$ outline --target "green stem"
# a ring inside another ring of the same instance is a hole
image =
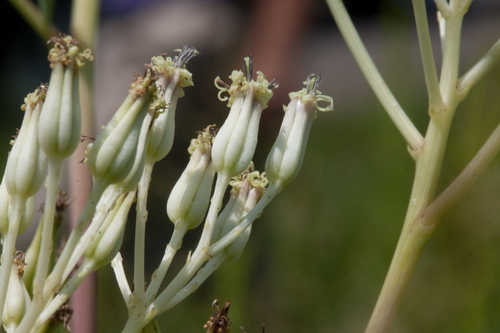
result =
[[[444,46],[443,63],[440,86],[446,109],[436,112],[431,112],[431,119],[427,131],[424,144],[419,154],[416,164],[415,177],[403,228],[388,272],[381,291],[366,330],[367,333],[385,332],[392,319],[401,295],[401,291],[408,281],[409,277],[423,244],[434,228],[425,225],[425,222],[417,218],[434,197],[446,146],[450,127],[456,107],[456,85],[458,73],[460,36],[461,28],[461,16],[452,16],[447,21],[446,42]]]
[[[68,262],[78,241],[82,235],[85,228],[95,211],[96,206],[106,186],[107,185],[96,182],[93,188],[88,201],[87,201],[84,209],[78,220],[77,224],[71,233],[69,239],[68,239],[62,252],[57,261],[53,270],[47,279],[44,288],[44,297],[50,297],[60,286],[65,269]]]
[[[18,197],[11,197],[9,208],[9,224],[7,233],[5,236],[3,244],[0,265],[0,289],[0,314],[3,314],[3,311],[11,269],[12,264],[15,252],[15,245],[18,234],[20,221],[25,207],[25,200]]]
[[[328,5],[340,31],[366,79],[369,84],[391,119],[409,145],[412,151],[418,151],[423,141],[422,136],[408,117],[390,90],[377,69],[366,49],[349,16],[341,0],[326,0]]]
[[[135,233],[134,256],[134,293],[137,298],[144,301],[144,293],[145,283],[144,272],[145,262],[144,264],[145,256],[145,238],[146,224],[148,215],[147,206],[147,201],[152,172],[154,164],[155,163],[147,161],[145,165],[139,184],[138,189],[136,223]]]
[[[81,283],[88,274],[92,272],[95,268],[94,262],[90,261],[84,261],[78,270],[56,295],[44,308],[37,321],[33,329],[36,332],[38,328],[43,327],[46,323],[63,304],[68,300],[71,295]]]
[[[148,286],[146,293],[146,305],[153,301],[157,294],[164,279],[170,265],[176,253],[181,246],[183,238],[187,230],[184,223],[180,223],[176,224],[172,235],[170,240],[165,249],[164,254],[160,263],[158,267],[152,275],[150,284]]]
[[[33,283],[33,289],[34,299],[41,299],[43,295],[43,286],[48,273],[50,258],[52,257],[53,245],[53,233],[55,210],[61,166],[61,162],[50,160],[48,168],[48,177],[46,183],[46,195],[44,207],[44,212],[42,222],[43,223],[39,258]]]
[[[225,192],[227,187],[229,183],[230,178],[227,174],[218,172],[214,192],[203,228],[202,234],[200,238],[199,242],[192,256],[196,258],[198,253],[206,251],[211,242],[215,225],[219,211],[220,211],[224,197]]]
[[[48,171],[48,176],[46,184],[46,197],[44,207],[44,212],[42,220],[42,229],[40,249],[36,270],[33,282],[33,301],[28,310],[19,327],[18,332],[27,332],[35,322],[36,318],[43,309],[44,301],[43,288],[46,280],[53,249],[53,232],[56,202],[57,198],[58,186],[61,168],[61,161],[49,160]]]
[[[42,39],[47,40],[54,36],[58,33],[57,29],[48,21],[44,15],[35,4],[28,0],[10,0],[10,2],[18,11],[22,15],[26,21],[33,29]]]
[[[425,1],[420,0],[412,0],[415,17],[421,55],[428,95],[430,107],[432,109],[441,110],[443,102],[442,102],[436,68],[430,36]]]
[[[392,322],[394,311],[399,302],[403,290],[413,271],[414,265],[429,234],[427,230],[421,228],[419,224],[416,229],[409,234],[405,242],[398,246],[395,252],[388,272],[381,291],[374,311],[365,332],[386,332],[389,324]]]
[[[500,59],[500,38],[494,44],[482,58],[468,71],[460,78],[458,85],[458,91],[459,99],[462,100],[466,97],[472,87],[476,85],[478,81],[479,81],[497,64]]]
[[[426,225],[432,225],[438,222],[439,216],[450,208],[453,204],[457,202],[464,193],[472,186],[479,175],[482,174],[500,152],[500,124],[496,128],[484,144],[464,169],[446,189],[442,192],[439,195],[422,213],[420,218],[423,220]]]
[[[108,186],[100,198],[91,222],[83,234],[78,240],[78,242],[74,248],[63,272],[62,281],[64,281],[71,273],[87,249],[94,241],[98,233],[99,228],[101,227],[106,218],[106,217],[118,198],[123,192],[118,186]]]

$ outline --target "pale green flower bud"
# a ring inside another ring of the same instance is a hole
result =
[[[18,265],[12,265],[9,280],[5,303],[2,316],[2,321],[3,325],[6,329],[17,326],[24,314],[25,310],[25,295],[23,286],[18,274]]]
[[[253,170],[253,162],[242,174],[237,177],[233,177],[230,183],[232,187],[230,200],[227,205],[219,216],[216,227],[218,231],[217,238],[220,238],[237,226],[241,221],[256,205],[262,196],[268,183],[265,173],[261,173]],[[230,260],[239,258],[250,237],[252,225],[251,225],[243,231],[224,251]]]
[[[45,179],[47,168],[47,163],[45,154],[39,149],[38,132],[38,128],[39,118],[45,92],[45,88],[42,86],[32,93],[28,95],[22,108],[25,109],[25,113],[22,125],[17,137],[9,154],[6,167],[5,176],[6,185],[10,196],[17,196],[25,200],[36,193]]]
[[[177,102],[179,98],[184,96],[183,88],[193,86],[192,75],[185,67],[186,63],[199,53],[194,48],[184,47],[174,59],[162,56],[153,57],[151,63],[151,67],[156,77],[153,102],[150,107],[155,113],[155,117],[151,126],[149,143],[147,151],[148,157],[152,162],[156,162],[164,158],[170,151],[173,145],[175,128],[175,115]]]
[[[10,200],[9,196],[4,179],[5,179],[5,176],[0,185],[0,233],[1,235],[5,235],[7,233],[8,229],[8,214],[9,200]]]
[[[142,119],[146,110],[145,105],[149,97],[147,95],[147,89],[151,81],[150,76],[150,71],[148,70],[144,78],[140,77],[132,85],[129,95],[122,104],[106,127],[101,132],[94,143],[90,145],[87,151],[87,162],[92,175],[98,180],[108,184],[118,183],[124,180],[132,168],[134,164]]]
[[[123,191],[126,192],[131,191],[135,189],[141,178],[144,168],[146,154],[145,154],[151,122],[151,115],[148,114],[145,118],[144,115],[140,115],[137,122],[135,126],[139,127],[139,137],[137,141],[137,146],[135,155],[132,166],[129,172],[125,178],[119,184]]]
[[[42,149],[49,158],[56,159],[64,159],[73,153],[79,143],[81,130],[81,117],[78,80],[78,68],[83,65],[86,60],[91,62],[92,56],[89,50],[81,51],[76,41],[70,36],[59,36],[53,38],[48,42],[54,44],[49,53],[49,58],[51,62],[52,71],[47,95],[40,118],[39,131],[40,144]]]
[[[211,162],[210,152],[213,138],[214,125],[209,125],[204,131],[200,132],[197,138],[192,140],[188,150],[191,155],[188,165],[173,188],[167,202],[167,213],[171,221],[175,224],[184,224],[187,229],[192,229],[197,227],[202,221],[206,213],[209,204],[211,191],[215,174],[215,171]]]
[[[252,159],[254,154],[257,142],[259,124],[262,111],[266,108],[269,100],[272,96],[272,88],[277,85],[273,82],[268,82],[260,71],[257,71],[257,79],[253,80],[253,72],[251,58],[245,57],[245,67],[246,75],[241,71],[233,71],[230,77],[232,81],[231,86],[227,85],[218,77],[215,80],[216,87],[220,90],[218,96],[221,101],[227,101],[230,108],[229,114],[214,140],[212,152],[212,160],[217,171],[225,173],[230,176],[238,174],[246,168]],[[223,93],[228,93],[228,96],[223,96]]]
[[[9,224],[8,211],[11,200],[9,195],[4,180],[0,185],[0,234],[4,235],[7,233]],[[34,195],[26,200],[26,205],[25,205],[23,214],[21,218],[18,234],[22,234],[30,225],[33,219],[34,214],[35,202]]]
[[[266,174],[271,182],[279,181],[281,185],[285,185],[292,181],[299,171],[302,164],[313,120],[316,118],[316,111],[329,111],[333,110],[333,101],[331,97],[323,95],[316,89],[319,82],[319,76],[312,74],[304,82],[305,87],[300,91],[289,93],[291,101],[285,109],[285,115],[277,138],[266,160]],[[319,105],[320,102],[327,103],[323,106]]]
[[[113,208],[108,214],[105,220],[97,232],[94,242],[90,245],[85,253],[85,257],[93,260],[97,268],[111,261],[118,252],[121,246],[129,211],[135,199],[135,190],[122,195],[122,198],[118,199]]]

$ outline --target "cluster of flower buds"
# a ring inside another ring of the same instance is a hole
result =
[[[142,75],[133,82],[127,96],[108,123],[86,149],[86,161],[94,180],[93,193],[49,276],[53,244],[52,238],[55,203],[61,163],[74,152],[80,140],[81,120],[78,86],[78,69],[93,58],[89,50],[82,50],[71,36],[59,36],[50,40],[49,60],[52,71],[48,88],[43,85],[25,98],[23,122],[8,158],[5,174],[0,185],[0,234],[4,242],[0,272],[0,304],[3,325],[7,330],[20,324],[21,332],[35,331],[37,316],[46,318],[50,311],[42,308],[52,300],[60,301],[71,293],[55,295],[58,290],[75,290],[73,283],[87,273],[83,268],[94,270],[109,262],[117,253],[121,245],[128,215],[137,193],[136,259],[134,283],[141,306],[129,309],[137,320],[145,318],[149,306],[160,312],[197,288],[198,281],[204,281],[224,260],[239,258],[250,236],[252,223],[276,194],[296,176],[301,166],[311,127],[317,111],[333,110],[333,101],[318,90],[319,76],[310,74],[301,90],[291,93],[279,134],[266,160],[265,172],[256,172],[252,161],[257,143],[260,119],[277,85],[274,80],[268,81],[260,71],[254,72],[251,57],[244,57],[244,70],[234,70],[229,77],[230,85],[217,77],[214,84],[219,90],[218,96],[231,110],[217,134],[215,125],[209,125],[192,140],[188,149],[190,156],[189,162],[170,193],[166,206],[167,214],[175,226],[173,235],[160,265],[151,280],[150,288],[144,291],[144,261],[140,262],[140,229],[144,235],[147,212],[147,192],[153,165],[169,153],[173,145],[177,102],[184,94],[184,88],[193,86],[192,76],[185,64],[198,53],[188,46],[180,49],[175,57],[161,56],[153,57]],[[32,219],[34,210],[34,196],[47,177],[47,198],[44,216],[26,256],[29,262],[24,280],[17,273],[16,267],[11,265],[17,234],[26,229]],[[206,219],[199,244],[178,275],[161,294],[156,297],[168,268],[186,232],[199,226]],[[125,276],[119,283],[125,286],[125,299],[132,295]],[[232,187],[229,199],[222,209],[228,184]],[[83,262],[76,274],[70,275],[82,258]],[[214,250],[215,243],[221,243],[220,251]],[[144,327],[144,321],[133,325]]]
[[[221,101],[227,101],[227,104],[230,109],[229,114],[214,140],[212,152],[212,158],[216,170],[229,176],[233,176],[238,174],[247,168],[254,155],[257,143],[259,125],[262,112],[267,106],[268,102],[273,94],[271,89],[278,86],[274,81],[269,82],[264,76],[263,72],[257,71],[257,78],[253,79],[253,66],[251,57],[244,57],[245,69],[245,73],[239,70],[233,71],[229,78],[231,79],[231,85],[227,84],[218,77],[215,80],[215,85],[219,90],[218,96]]]

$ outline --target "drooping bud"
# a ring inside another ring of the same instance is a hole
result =
[[[149,98],[147,93],[147,89],[151,82],[151,73],[147,69],[145,77],[139,77],[132,85],[127,97],[110,121],[103,129],[96,139],[94,143],[90,144],[87,150],[87,160],[89,168],[93,176],[98,180],[108,184],[113,184],[122,181],[129,173],[134,163],[139,135],[143,116],[146,111],[145,106]]]
[[[268,183],[265,173],[260,173],[255,170],[252,162],[247,169],[238,176],[233,178],[230,183],[232,187],[230,200],[222,212],[219,216],[216,227],[217,227],[216,239],[219,239],[239,224],[244,217],[254,208],[262,196]],[[252,225],[250,225],[232,243],[224,250],[229,259],[237,259],[241,254],[250,236]]]
[[[117,200],[114,206],[99,229],[95,238],[94,243],[89,246],[85,254],[86,257],[94,261],[97,269],[106,263],[110,262],[119,250],[121,246],[129,211],[135,199],[135,190],[122,195],[122,197]]]
[[[320,78],[318,75],[311,74],[304,82],[304,88],[299,91],[290,93],[290,103],[284,108],[285,114],[278,136],[266,160],[266,172],[267,176],[272,183],[278,181],[284,186],[294,179],[301,167],[312,123],[316,116],[317,111],[327,112],[333,110],[333,101],[331,97],[324,95],[317,89]],[[319,103],[325,103],[324,107]]]
[[[173,188],[169,196],[167,203],[167,213],[171,221],[175,224],[184,224],[185,229],[191,229],[195,228],[201,223],[209,205],[211,191],[215,174],[215,171],[211,162],[211,151],[213,136],[215,129],[215,125],[210,125],[198,134],[197,138],[192,139],[188,151],[191,155],[188,165]]]
[[[147,151],[148,157],[152,162],[156,162],[164,158],[170,151],[173,145],[175,128],[175,115],[177,102],[179,98],[184,96],[183,88],[193,86],[192,75],[185,67],[188,61],[199,53],[193,48],[185,46],[182,50],[178,50],[179,54],[174,59],[164,56],[153,57],[151,61],[151,69],[155,76],[155,81],[153,99],[150,108],[155,113],[155,117],[151,126],[149,143]]]
[[[253,80],[253,67],[251,58],[245,56],[245,74],[241,71],[233,71],[230,78],[232,82],[230,86],[222,81],[218,76],[215,80],[215,84],[219,91],[218,97],[222,101],[226,101],[230,111],[228,116],[214,140],[214,145],[212,151],[212,157],[214,165],[217,171],[225,173],[229,176],[237,175],[245,169],[253,158],[257,142],[259,124],[262,111],[266,108],[269,100],[273,95],[271,88],[278,86],[272,81],[271,83],[266,80],[262,72],[257,71],[257,79]],[[226,96],[222,95],[225,93],[229,94]]]
[[[47,168],[47,163],[45,154],[39,149],[38,130],[38,126],[40,113],[45,95],[45,88],[42,86],[26,97],[25,104],[21,107],[25,112],[24,119],[20,130],[8,157],[5,174],[6,185],[10,196],[17,196],[25,200],[36,193],[45,179]]]
[[[15,328],[22,318],[24,314],[25,310],[25,296],[23,287],[22,283],[18,274],[18,265],[12,265],[9,279],[6,299],[2,316],[2,323],[6,329]]]
[[[53,45],[49,53],[49,58],[52,70],[47,96],[40,116],[39,133],[40,143],[43,150],[48,157],[52,159],[63,159],[71,155],[76,148],[79,142],[81,129],[81,116],[79,94],[78,77],[79,67],[83,66],[86,61],[92,61],[93,57],[89,49],[82,51],[79,47],[77,42],[70,36],[61,35],[53,38],[48,43]]]

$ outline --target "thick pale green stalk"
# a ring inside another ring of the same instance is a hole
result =
[[[145,277],[144,269],[145,265],[144,263],[145,257],[145,234],[147,218],[148,217],[147,204],[148,193],[151,180],[151,176],[154,164],[153,162],[147,161],[144,168],[138,187],[138,192],[136,210],[137,210],[136,215],[135,241],[134,248],[134,293],[137,298],[143,301],[144,299]]]
[[[0,274],[0,314],[3,314],[5,300],[10,273],[15,251],[15,245],[18,234],[20,221],[25,205],[25,200],[18,197],[13,197],[9,209],[9,224],[8,231],[4,238],[1,257]]]
[[[417,157],[415,177],[403,228],[397,247],[384,283],[366,330],[366,333],[385,332],[391,322],[401,296],[402,291],[408,280],[423,244],[433,229],[425,225],[424,221],[418,220],[418,215],[431,201],[434,197],[437,183],[439,177],[448,136],[449,130],[456,106],[456,86],[458,74],[460,39],[462,16],[457,15],[447,19],[446,38],[443,57],[443,65],[441,74],[440,87],[446,109],[440,111],[430,110],[431,119],[427,131],[424,144]]]

